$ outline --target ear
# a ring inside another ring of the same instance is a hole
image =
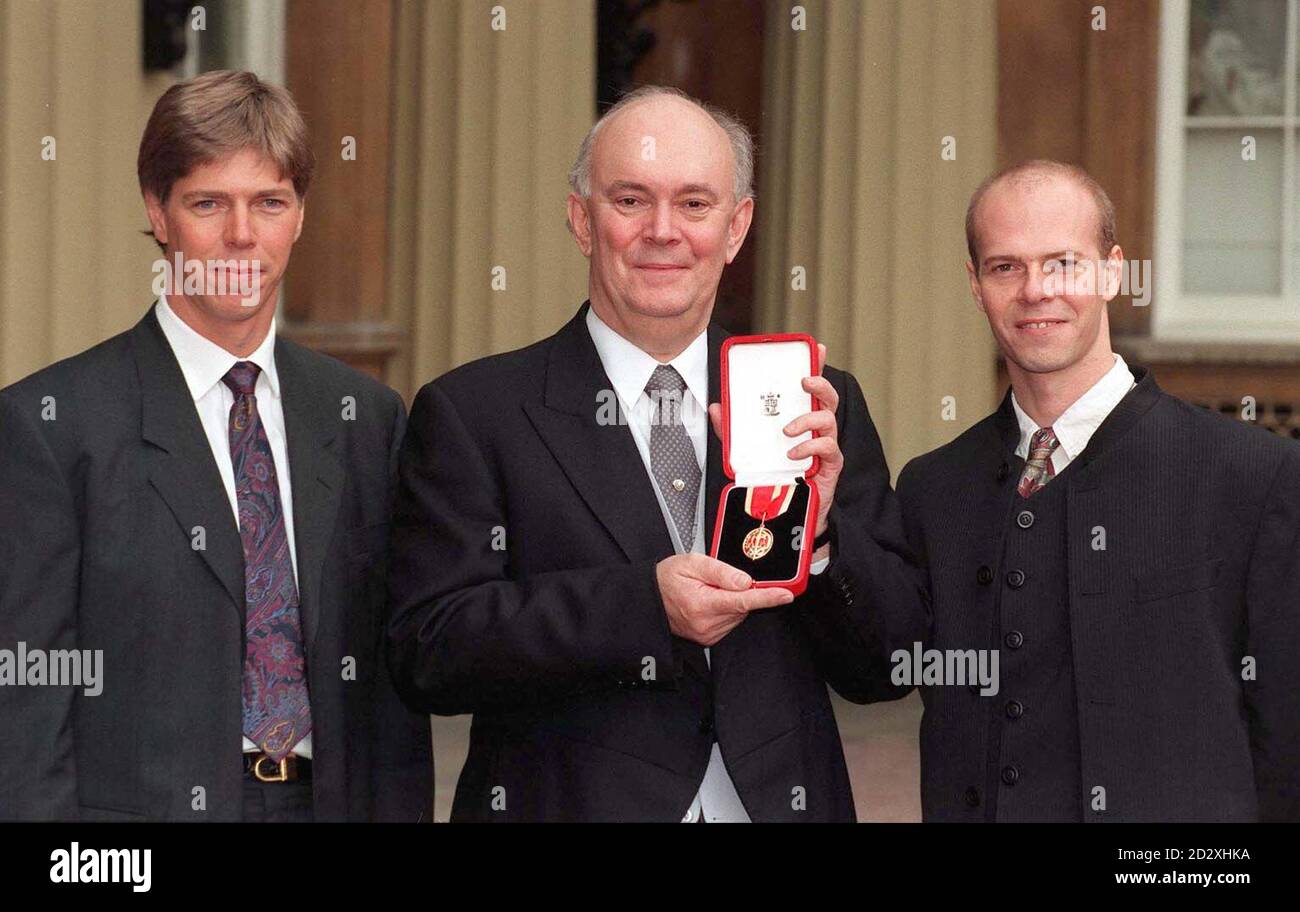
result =
[[[587,206],[589,202],[576,193],[570,192],[566,202],[568,224],[582,253],[586,257],[590,257],[592,253],[592,240],[591,223]]]
[[[144,196],[147,216],[153,233],[158,242],[164,245],[168,243],[166,223],[163,205],[156,195],[149,191],[145,191]]]
[[[966,270],[968,275],[968,279],[972,295],[979,310],[986,313],[982,298],[982,291],[974,265],[969,259],[966,263]]]
[[[752,221],[754,208],[754,201],[752,197],[747,197],[738,204],[733,212],[728,229],[726,264],[730,264],[738,253],[746,237]]]
[[[1114,245],[1104,263],[1104,283],[1102,289],[1102,297],[1108,303],[1116,297],[1119,291],[1121,284],[1122,271],[1124,266],[1124,255],[1122,249],[1119,245]]]
[[[294,242],[296,243],[301,234],[304,222],[305,210],[305,197],[300,199],[299,200],[299,209],[297,225],[294,237]]]

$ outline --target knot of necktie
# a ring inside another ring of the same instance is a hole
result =
[[[683,377],[672,365],[660,365],[655,368],[645,388],[646,393],[665,392],[675,392],[680,393],[686,389],[686,384]]]
[[[681,412],[684,392],[687,388],[684,379],[676,369],[670,365],[658,365],[644,388],[652,403],[651,426],[666,425],[677,425],[681,423]]]
[[[229,387],[236,396],[253,394],[260,369],[255,363],[245,361],[241,361],[233,365],[223,378],[223,382]]]
[[[1051,426],[1037,431],[1032,435],[1025,467],[1018,485],[1018,491],[1022,497],[1028,498],[1041,489],[1053,478],[1055,473],[1051,460],[1052,453],[1060,445]]]

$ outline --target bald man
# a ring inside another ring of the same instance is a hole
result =
[[[752,143],[742,124],[675,91],[651,87],[632,94],[610,109],[583,141],[572,174],[567,219],[589,262],[589,300],[560,332],[525,349],[471,363],[427,384],[415,400],[400,460],[391,591],[390,653],[397,687],[412,708],[440,714],[474,714],[471,743],[452,809],[453,820],[853,821],[854,803],[826,684],[853,701],[891,697],[886,660],[892,642],[910,642],[912,630],[886,631],[879,619],[920,617],[921,598],[880,444],[855,379],[830,367],[803,385],[826,409],[791,419],[787,435],[815,429],[820,436],[792,447],[790,457],[820,456],[819,495],[812,583],[797,600],[784,589],[753,589],[748,574],[704,556],[723,479],[719,443],[704,410],[718,395],[719,350],[726,331],[710,323],[721,273],[743,245],[752,217]],[[682,407],[651,422],[651,401],[676,396]],[[623,420],[601,418],[612,393]]]
[[[997,687],[947,680],[924,687],[921,747],[923,817],[943,821],[1213,821],[1298,820],[1300,813],[1300,445],[1182,402],[1162,392],[1148,370],[1127,364],[1111,348],[1106,305],[1115,297],[1125,257],[1115,238],[1115,211],[1103,189],[1080,168],[1051,161],[1030,161],[993,176],[975,192],[967,212],[970,289],[1006,359],[1011,386],[999,409],[944,447],[911,461],[898,479],[909,537],[927,567],[933,623],[926,645],[942,654],[997,654]]]

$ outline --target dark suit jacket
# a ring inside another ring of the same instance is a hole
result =
[[[391,595],[390,653],[397,687],[412,708],[442,714],[474,713],[471,743],[451,814],[455,820],[680,820],[701,782],[715,737],[744,805],[753,820],[853,820],[854,805],[826,684],[852,700],[867,701],[882,693],[884,648],[870,601],[919,604],[919,583],[905,560],[902,527],[879,442],[856,381],[833,368],[826,373],[840,393],[839,427],[847,464],[836,498],[834,559],[793,605],[751,615],[711,649],[711,673],[699,646],[671,635],[656,583],[655,563],[674,554],[669,534],[629,427],[597,423],[598,392],[612,389],[585,324],[586,305],[558,334],[522,350],[470,363],[425,386],[415,400],[400,465]],[[705,510],[709,536],[723,479],[719,442],[709,433]],[[709,328],[710,398],[717,400],[721,328]],[[902,603],[886,616],[907,616]],[[846,564],[870,572],[849,575]],[[653,659],[654,679],[642,678]]]
[[[93,697],[71,687],[0,687],[0,818],[239,820],[242,814],[241,673],[244,655],[244,573],[241,541],[225,491],[182,372],[151,309],[133,329],[0,391],[0,647],[103,650],[103,693]],[[395,459],[405,413],[397,394],[340,363],[279,338],[274,352],[282,390],[293,501],[299,587],[313,719],[313,788],[316,819],[430,819],[432,782],[428,720],[405,711],[393,691],[382,658],[386,550]],[[355,420],[341,420],[347,396],[355,397]],[[198,526],[206,530],[205,550],[191,547]],[[355,660],[355,680],[343,678],[346,657]],[[42,407],[53,401],[55,420],[42,420]],[[207,810],[193,809],[200,786]]]
[[[1067,484],[1068,600],[1082,772],[1081,808],[1084,821],[1300,819],[1300,445],[1181,402],[1161,391],[1145,369],[1135,368],[1138,383],[1103,422],[1084,451],[1053,484]],[[947,445],[910,462],[900,477],[898,489],[911,542],[928,568],[932,628],[925,645],[940,649],[989,648],[999,589],[1008,585],[1000,560],[1005,537],[1015,530],[1016,484],[1025,461],[1013,455],[1019,432],[1009,393],[998,410]],[[962,796],[984,783],[990,700],[959,686],[924,687],[925,711],[921,731],[922,799],[925,820],[983,820],[984,808],[969,806]],[[1105,787],[1106,811],[1092,811],[1092,787]],[[1257,678],[1243,682],[1243,657],[1254,657]],[[1097,526],[1105,529],[1105,550],[1093,548]],[[993,569],[992,581],[976,579],[981,565]]]

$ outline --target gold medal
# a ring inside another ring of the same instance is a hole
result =
[[[774,536],[763,524],[759,527],[750,531],[745,537],[742,543],[742,553],[751,560],[758,560],[765,556],[771,551],[774,541]]]
[[[774,535],[765,525],[766,519],[782,515],[789,508],[794,492],[794,485],[774,487],[770,486],[752,487],[747,490],[745,501],[745,513],[760,520],[760,526],[750,531],[742,541],[742,553],[751,560],[759,560],[771,552],[774,542]]]

